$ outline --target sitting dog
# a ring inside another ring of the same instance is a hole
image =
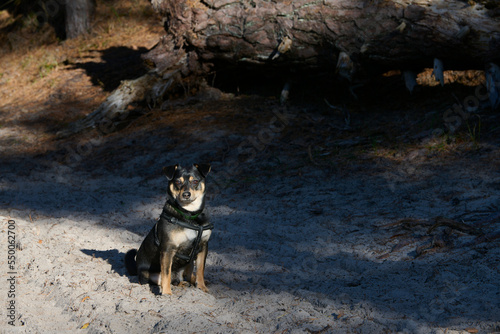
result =
[[[205,205],[205,179],[211,168],[209,164],[195,164],[189,168],[183,168],[179,165],[164,167],[163,171],[168,180],[167,200],[159,219],[142,243],[138,251],[132,248],[125,256],[125,264],[128,271],[131,275],[139,275],[140,284],[153,283],[159,285],[162,294],[172,294],[171,287],[172,281],[182,283],[183,279],[196,286],[205,292],[208,292],[204,279],[205,264],[208,251],[208,243],[213,227],[203,210]],[[197,268],[195,276],[193,273],[195,259]]]

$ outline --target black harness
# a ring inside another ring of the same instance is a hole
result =
[[[157,227],[159,222],[163,220],[169,223],[185,228],[197,231],[197,236],[194,241],[190,255],[187,255],[176,253],[175,256],[182,260],[186,261],[187,263],[191,263],[194,259],[194,257],[198,254],[200,250],[198,248],[202,237],[203,231],[208,230],[212,230],[214,227],[212,223],[209,223],[205,225],[201,225],[193,223],[182,221],[170,215],[163,210],[160,216],[159,220],[155,225],[154,230],[155,228],[154,240],[157,247],[161,246],[160,245],[160,241],[158,235]],[[193,220],[199,216],[199,214],[187,218]]]

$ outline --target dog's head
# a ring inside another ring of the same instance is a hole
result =
[[[185,210],[192,212],[202,209],[204,205],[205,185],[205,179],[211,168],[210,164],[195,164],[189,168],[184,168],[177,164],[176,165],[164,167],[163,171],[169,181],[168,193],[177,204]]]

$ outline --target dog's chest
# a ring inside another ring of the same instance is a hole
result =
[[[192,243],[196,238],[198,234],[198,231],[190,229],[184,228],[182,228],[177,231],[173,233],[172,232],[171,239],[172,243],[177,247],[178,247],[187,243]],[[208,241],[211,235],[212,230],[205,230],[202,235],[202,239],[200,239],[204,242]]]

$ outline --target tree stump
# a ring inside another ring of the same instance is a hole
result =
[[[89,32],[91,27],[91,20],[94,14],[96,5],[95,0],[74,0],[70,1],[66,1],[65,4],[66,15],[65,20],[66,34],[66,38],[70,39],[75,38],[82,34]]]

